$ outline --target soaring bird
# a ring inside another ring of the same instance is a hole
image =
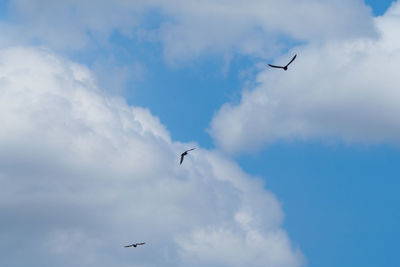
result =
[[[123,246],[127,248],[130,247],[135,247],[135,248],[139,245],[143,245],[146,243],[144,242],[140,243],[136,243],[129,245]]]
[[[285,66],[278,66],[270,64],[267,64],[271,67],[276,68],[281,68],[286,71],[288,67],[295,59],[297,55],[296,53],[289,63]]]
[[[193,150],[197,148],[193,148],[188,150],[187,150],[181,154],[180,162],[180,166],[181,165],[184,159],[184,158],[188,153],[188,152]]]

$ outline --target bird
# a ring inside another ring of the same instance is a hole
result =
[[[129,245],[123,246],[127,248],[130,247],[135,247],[135,248],[139,245],[143,245],[146,243],[144,242],[140,243],[136,243]]]
[[[181,154],[180,162],[180,166],[181,165],[184,159],[184,158],[188,153],[188,152],[193,150],[197,148],[193,148],[188,150],[187,150]]]
[[[286,71],[288,67],[295,59],[297,55],[296,53],[289,63],[285,66],[278,66],[270,64],[267,64],[271,67],[276,68],[281,68]]]

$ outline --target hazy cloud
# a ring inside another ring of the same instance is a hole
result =
[[[79,1],[71,0],[50,1],[46,0],[11,0],[9,5],[10,23],[19,33],[17,37],[37,42],[59,49],[82,49],[92,40],[96,40],[96,44],[106,44],[113,31],[117,31],[129,37],[134,37],[139,33],[163,44],[165,58],[171,63],[178,60],[195,58],[204,53],[229,53],[234,52],[262,57],[270,57],[288,46],[282,39],[302,42],[344,39],[375,35],[375,31],[370,10],[362,0],[286,0],[276,1],[254,0],[245,2],[238,0],[225,0],[221,1],[173,0],[164,1],[156,0],[145,1],[103,0],[98,1],[88,0]],[[152,26],[148,28],[149,21]]]

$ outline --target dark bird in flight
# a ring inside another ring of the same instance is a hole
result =
[[[187,150],[181,154],[180,162],[180,166],[181,165],[184,159],[184,158],[188,153],[188,152],[193,150],[197,148],[193,148],[188,150]]]
[[[135,247],[135,248],[139,245],[143,245],[146,243],[144,242],[140,243],[136,243],[129,245],[123,246],[127,248],[130,247]]]
[[[267,64],[271,67],[276,68],[281,68],[286,71],[288,67],[295,59],[297,55],[296,53],[294,56],[288,64],[284,66],[278,66],[270,64]]]

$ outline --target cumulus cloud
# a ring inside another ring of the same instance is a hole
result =
[[[362,0],[290,0],[274,1],[254,0],[245,2],[238,0],[208,1],[186,0],[174,0],[128,1],[120,0],[110,1],[106,0],[96,1],[88,0],[82,1],[12,0],[9,5],[10,13],[19,37],[23,36],[29,40],[39,40],[54,48],[71,49],[84,48],[93,37],[97,43],[106,43],[109,37],[116,30],[130,38],[140,31],[140,36],[151,36],[152,40],[160,41],[164,46],[164,54],[169,63],[184,59],[192,59],[206,52],[227,53],[235,52],[264,57],[270,56],[286,46],[281,37],[302,42],[352,38],[373,35],[375,31],[370,10]],[[146,26],[149,19],[159,21],[150,28]]]
[[[320,44],[312,43],[306,46],[294,48],[286,55],[276,60],[279,64],[288,61],[293,54],[297,52],[299,56],[287,72],[267,68],[258,75],[256,87],[244,90],[239,104],[227,103],[217,113],[213,119],[210,131],[219,146],[227,151],[234,152],[254,149],[264,144],[284,140],[326,139],[371,144],[384,142],[399,143],[400,130],[399,107],[400,92],[397,87],[400,82],[397,72],[397,63],[400,59],[400,40],[396,31],[400,26],[400,4],[396,3],[384,16],[375,19],[375,25],[379,33],[380,38],[360,38],[356,40],[341,42],[331,41]]]
[[[2,125],[0,132],[0,262],[5,266],[226,266],[252,266],[295,267],[302,266],[303,258],[298,248],[294,248],[282,227],[283,214],[279,204],[273,194],[265,190],[261,180],[247,175],[235,163],[216,152],[199,148],[188,156],[182,166],[178,165],[179,153],[190,145],[173,141],[165,127],[145,108],[128,106],[122,99],[106,97],[100,91],[90,70],[60,57],[45,49],[22,47],[0,49],[0,118]],[[122,246],[136,241],[146,241],[147,245],[136,249],[126,249]]]

